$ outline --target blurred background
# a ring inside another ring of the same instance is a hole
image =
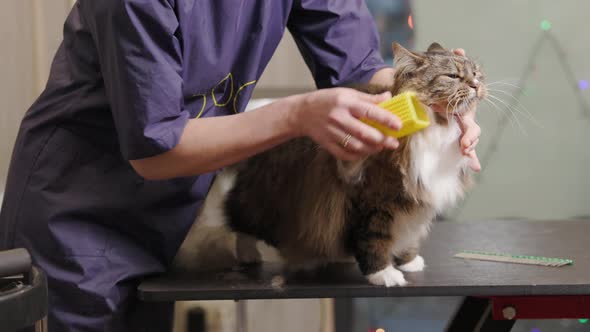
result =
[[[409,48],[423,50],[434,40],[449,48],[463,48],[483,65],[493,97],[479,108],[478,119],[484,133],[478,150],[483,166],[477,185],[464,202],[443,218],[457,222],[468,222],[473,220],[522,219],[540,220],[590,217],[590,152],[586,135],[590,126],[590,63],[588,59],[588,37],[583,34],[590,28],[587,14],[590,10],[590,2],[583,0],[558,1],[544,0],[479,1],[467,0],[366,0],[381,33],[383,58],[392,63],[391,43],[396,41]],[[4,45],[0,58],[0,197],[3,190],[7,168],[19,121],[28,107],[44,87],[52,57],[61,39],[62,24],[74,0],[6,0],[0,13],[0,42]],[[459,300],[454,298],[424,298],[420,299],[353,299],[353,331],[441,331]],[[249,301],[248,324],[251,331],[291,331],[312,330],[333,331],[335,326],[331,300],[307,300],[303,301]],[[252,106],[279,97],[315,89],[315,85],[288,32],[255,90]],[[210,331],[231,331],[235,320],[235,303],[222,301],[203,303],[178,303],[176,331],[185,331],[190,322],[188,312],[198,306],[206,309]],[[557,320],[553,321],[519,321],[513,331],[589,331],[585,320]]]

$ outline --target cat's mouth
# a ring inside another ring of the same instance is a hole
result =
[[[436,113],[441,114],[445,113],[453,115],[461,115],[470,110],[474,108],[479,101],[485,99],[487,94],[487,90],[482,85],[476,89],[472,88],[467,91],[459,91],[458,94],[464,96],[457,99],[457,93],[447,97],[445,102],[431,103],[433,104],[427,105]]]
[[[461,115],[473,108],[474,108],[480,98],[476,94],[476,96],[465,98],[456,102],[452,105],[448,103],[435,103],[428,105],[433,112],[441,114],[446,113],[454,115]]]
[[[449,105],[443,104],[433,104],[429,105],[429,106],[433,112],[441,114],[443,113],[447,113],[455,115],[461,115],[463,114],[472,108],[476,101],[475,99],[471,100],[470,100],[459,103],[455,108],[447,106]]]

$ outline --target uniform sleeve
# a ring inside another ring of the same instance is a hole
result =
[[[375,72],[387,66],[379,53],[379,37],[374,20],[366,5],[364,0],[333,1],[329,0],[295,0],[293,9],[289,18],[288,27],[293,36],[298,47],[311,71],[318,88],[338,86],[354,83],[367,83]]]
[[[180,42],[176,35],[179,24],[171,4],[166,0],[81,0],[80,4],[83,17],[94,39],[107,96],[115,125],[122,154],[128,160],[150,157],[169,150],[178,144],[180,137],[189,118],[189,113],[183,109],[183,95],[182,62]]]

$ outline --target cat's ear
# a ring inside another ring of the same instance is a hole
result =
[[[424,64],[426,60],[425,57],[417,53],[412,52],[408,50],[399,44],[397,43],[393,43],[393,49],[395,65],[396,67],[403,66],[412,66],[419,67]]]
[[[442,53],[447,53],[448,51],[438,43],[434,42],[428,47],[427,52]]]

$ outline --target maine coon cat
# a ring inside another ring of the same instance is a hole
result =
[[[460,129],[456,118],[482,100],[487,94],[480,66],[469,58],[457,55],[434,43],[423,53],[410,51],[394,43],[396,66],[394,87],[367,87],[360,89],[372,93],[390,91],[393,95],[410,90],[416,92],[421,103],[427,106],[439,105],[447,111],[437,112],[427,107],[431,125],[424,130],[401,139],[399,149],[384,151],[357,162],[347,163],[339,161],[308,138],[298,138],[227,168],[219,174],[205,203],[201,215],[189,233],[177,257],[184,264],[190,264],[190,252],[204,236],[198,225],[200,221],[225,223],[238,236],[207,235],[207,243],[219,246],[233,246],[240,261],[248,263],[258,261],[260,257],[255,246],[257,240],[261,240],[277,249],[289,268],[307,267],[331,262],[355,259],[361,271],[372,284],[391,286],[407,284],[402,271],[418,271],[424,269],[424,261],[419,254],[420,243],[427,235],[429,226],[436,214],[451,206],[463,195],[469,184],[468,158],[461,153],[458,141]]]

